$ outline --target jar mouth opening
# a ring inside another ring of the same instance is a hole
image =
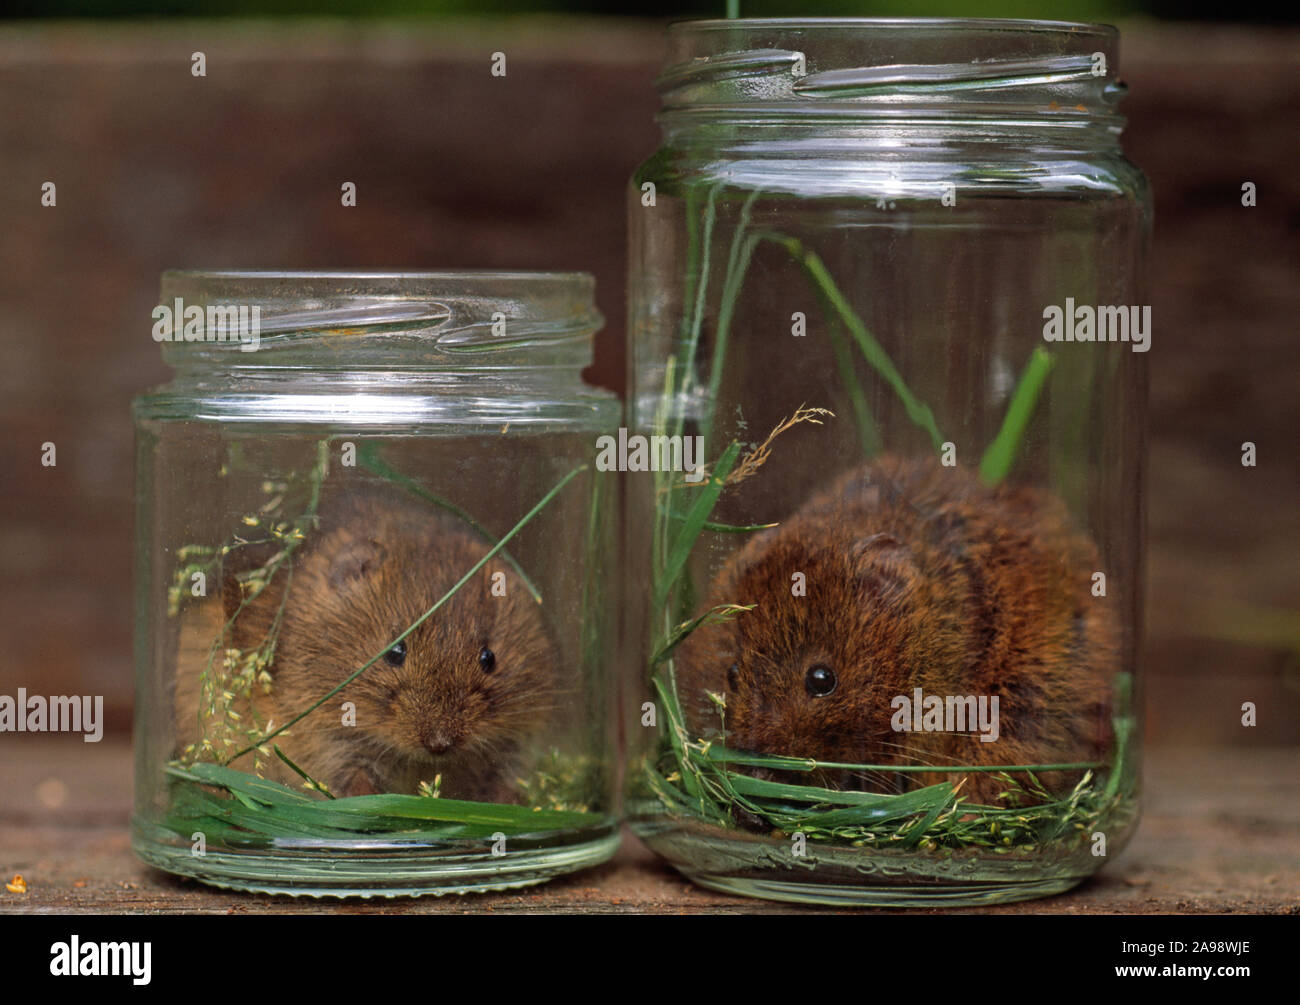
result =
[[[412,307],[428,303],[432,314],[447,314],[454,305],[466,306],[491,301],[529,301],[533,313],[561,316],[590,307],[594,296],[594,276],[580,271],[477,270],[306,270],[178,269],[162,273],[161,296],[164,304],[179,298],[199,303],[227,300],[262,304],[264,318],[316,314],[318,327],[333,320],[320,317],[326,304],[345,309],[354,304],[360,311],[368,301],[377,306],[405,302]]]
[[[153,332],[155,341],[163,343],[164,359],[173,364],[233,360],[232,352],[251,354],[238,359],[240,366],[284,365],[292,360],[310,363],[313,355],[355,365],[386,364],[434,365],[491,353],[495,363],[508,365],[515,356],[559,362],[574,355],[589,357],[591,337],[604,321],[594,305],[594,278],[589,272],[478,270],[305,270],[183,269],[164,272]]]
[[[1125,91],[1117,76],[1119,30],[1106,24],[1047,20],[901,17],[897,18],[772,18],[681,21],[670,24],[666,64],[657,82],[666,116],[689,110],[729,118],[823,116],[865,119],[940,118],[950,115],[1049,125],[1085,121],[1111,129],[1123,122],[1113,110]]]
[[[371,284],[378,289],[394,285],[455,284],[465,287],[485,288],[500,282],[541,284],[574,283],[581,285],[595,282],[589,272],[573,270],[509,270],[475,269],[437,270],[376,269],[280,270],[266,269],[170,269],[163,272],[163,283],[169,282],[294,283],[305,285],[346,281]]]
[[[789,28],[913,28],[982,31],[1052,32],[1065,31],[1077,34],[1095,34],[1101,36],[1118,36],[1118,30],[1115,26],[1098,22],[1080,22],[1044,19],[900,16],[896,17],[797,17],[680,19],[669,22],[669,31]]]

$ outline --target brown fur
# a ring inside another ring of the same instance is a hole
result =
[[[381,658],[348,687],[274,741],[298,766],[339,795],[415,791],[419,783],[442,774],[442,795],[452,798],[507,800],[521,748],[544,727],[555,702],[558,658],[537,606],[516,574],[495,557],[408,638],[405,664],[396,668]],[[291,576],[283,570],[235,619],[228,644],[241,650],[256,647],[266,636],[288,587],[269,696],[256,687],[250,711],[280,726],[362,666],[441,598],[489,549],[456,522],[425,505],[393,497],[363,493],[323,506],[319,525],[294,557]],[[238,610],[240,598],[236,574],[267,560],[266,553],[238,548],[223,574],[223,597],[210,599],[184,617],[178,662],[177,727],[180,747],[196,739],[200,674],[223,621]],[[272,755],[264,774],[296,787],[302,781]],[[356,703],[356,725],[342,725],[342,702]],[[506,596],[491,595],[492,576],[505,573]],[[495,668],[485,673],[478,654],[486,647],[495,654]],[[251,771],[247,756],[233,765]]]
[[[1111,683],[1118,656],[1115,616],[1107,600],[1091,596],[1091,574],[1100,568],[1096,549],[1086,537],[1071,529],[1064,506],[1050,494],[1025,488],[986,489],[970,472],[929,461],[884,458],[846,474],[779,527],[756,536],[719,571],[707,604],[758,604],[735,621],[698,630],[682,645],[678,675],[685,713],[697,734],[719,724],[704,691],[726,694],[727,744],[733,748],[847,763],[894,764],[1038,764],[1096,760],[1109,737]],[[891,699],[919,688],[928,696],[999,695],[1000,738],[992,743],[967,734],[893,731]],[[965,777],[964,797],[990,804],[1006,787],[987,773],[945,775],[882,773],[866,778],[825,771],[817,782],[886,792]],[[807,669],[820,663],[833,669],[839,681],[831,694],[813,698],[804,687]],[[1041,780],[1050,785],[1077,780],[1078,773],[1047,773]],[[792,596],[792,574],[806,574],[807,596]],[[735,687],[729,687],[728,668],[735,665]]]

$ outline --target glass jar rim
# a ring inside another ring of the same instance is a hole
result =
[[[471,270],[319,270],[179,269],[162,273],[160,304],[155,309],[154,340],[163,343],[164,360],[175,365],[230,360],[231,350],[249,352],[240,366],[275,365],[303,361],[323,351],[336,361],[342,349],[356,363],[428,365],[468,365],[490,352],[493,365],[521,365],[523,360],[562,362],[589,358],[591,338],[604,322],[594,303],[594,276],[579,271]]]
[[[785,126],[819,117],[851,121],[962,119],[1054,126],[1089,125],[1117,136],[1123,121],[1114,108],[1126,90],[1117,77],[1119,30],[1110,24],[1050,20],[898,17],[796,17],[683,20],[669,24],[666,65],[656,82],[664,105],[661,119],[688,124],[700,115],[713,120],[760,121]]]
[[[373,298],[377,300],[410,299],[413,304],[432,301],[502,300],[525,299],[537,305],[540,313],[561,315],[590,306],[594,297],[594,276],[584,271],[478,270],[270,270],[248,269],[171,269],[162,274],[160,295],[164,301],[190,297],[198,304],[218,298],[261,300],[272,315],[289,309],[295,304],[311,304],[339,298],[355,301]]]
[[[498,281],[521,282],[593,282],[591,273],[579,270],[446,269],[442,270],[399,269],[168,269],[162,274],[164,283],[171,281],[227,280],[251,283],[261,281],[288,281],[304,282],[349,279],[365,280],[377,284],[385,281],[418,283],[433,282],[476,284],[488,284]]]
[[[959,30],[990,30],[1036,32],[1067,31],[1074,34],[1118,35],[1118,27],[1102,22],[1082,22],[1048,19],[902,16],[815,16],[810,17],[711,18],[677,19],[669,22],[669,31],[734,29],[752,27],[756,29],[787,28],[941,28]]]

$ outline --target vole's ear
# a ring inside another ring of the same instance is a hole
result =
[[[850,561],[859,582],[871,592],[885,599],[898,595],[905,591],[912,581],[915,569],[910,548],[891,532],[881,532],[857,540],[849,548]]]
[[[281,605],[287,577],[283,569],[273,572],[270,565],[280,549],[275,543],[238,546],[225,555],[222,567],[222,594],[223,608],[227,624],[232,622],[230,640],[233,647],[243,650],[257,647],[262,644]]]
[[[906,558],[909,554],[907,547],[891,532],[880,532],[857,540],[850,546],[850,554],[856,565],[874,564],[883,561],[892,561]]]
[[[337,590],[344,590],[374,575],[382,565],[387,555],[386,549],[377,541],[365,539],[357,539],[346,544],[331,558],[329,570],[330,583]]]

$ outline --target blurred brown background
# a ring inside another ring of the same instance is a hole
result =
[[[0,651],[0,693],[104,694],[111,729],[131,728],[132,394],[167,377],[149,332],[159,273],[171,267],[488,267],[588,269],[608,321],[590,378],[616,390],[622,386],[624,185],[635,164],[656,147],[654,74],[662,54],[661,24],[610,20],[499,20],[429,24],[220,23],[0,26]],[[1148,737],[1155,743],[1272,744],[1300,742],[1300,372],[1300,130],[1300,32],[1289,28],[1190,27],[1125,23],[1121,70],[1131,87],[1125,148],[1152,180],[1155,193],[1147,686]],[[1259,727],[1248,731],[1238,723],[1242,700],[1259,703]],[[1258,468],[1240,466],[1241,443],[1257,443]],[[344,181],[357,183],[357,208],[339,205]],[[508,54],[506,78],[488,73],[494,51]],[[1258,207],[1240,206],[1244,181],[1258,186]],[[57,467],[40,466],[41,444],[57,444]],[[45,181],[57,184],[57,208],[39,204]],[[189,73],[193,51],[206,53],[207,77]]]

